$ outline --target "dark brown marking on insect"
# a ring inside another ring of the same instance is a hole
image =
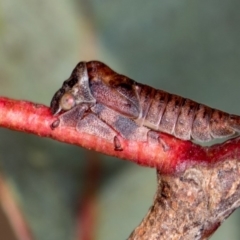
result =
[[[90,62],[86,62],[87,66],[89,78],[93,81],[99,81],[99,80],[104,82],[104,83],[108,85],[110,80],[111,81],[114,77],[115,76],[120,74],[118,74],[106,65],[98,61],[92,61]]]
[[[141,109],[139,115],[139,119],[140,121],[138,122],[141,126],[144,125],[144,122],[146,118],[149,111],[149,109],[153,100],[153,96],[155,95],[156,90],[145,85],[142,85],[141,88],[139,87],[138,95],[140,108]]]
[[[209,117],[208,113],[206,109],[206,107],[203,112],[203,116],[202,116],[204,119]]]
[[[228,120],[230,127],[231,125],[233,129],[239,132],[240,132],[240,117],[236,115],[231,114],[230,116],[229,114],[229,118]]]
[[[212,138],[209,125],[212,109],[208,107],[201,104],[200,104],[198,109],[195,115],[195,119],[194,119],[192,127],[192,131],[191,135],[193,139],[196,139],[204,142],[206,141],[210,141]]]
[[[122,89],[122,91],[127,91],[125,92],[132,91],[134,86],[133,87],[134,81],[122,75],[118,75],[114,74],[112,79],[108,80],[107,83],[110,87],[117,88],[118,88],[118,87]]]
[[[190,115],[193,111],[194,113],[196,109],[199,109],[199,104],[195,102],[188,99],[186,99],[190,102],[189,105],[189,110],[188,115]]]
[[[64,81],[64,82],[63,86],[66,87],[72,88],[78,81],[78,79],[75,75],[74,78],[72,75],[68,80]]]
[[[230,126],[228,122],[229,116],[227,113],[222,112],[218,110],[213,110],[212,116],[210,122],[210,127],[211,135],[215,138],[225,137],[233,135],[235,132],[235,130]]]
[[[114,139],[114,150],[117,151],[123,151],[123,148],[122,148],[120,140],[118,136],[115,136]]]
[[[175,127],[174,131],[174,135],[179,138],[186,140],[189,140],[191,137],[192,125],[195,118],[195,109],[197,109],[198,105],[197,103],[192,101],[188,99],[184,99],[182,105],[181,110],[178,117]]]
[[[170,96],[166,93],[167,94],[163,94],[159,95],[162,96],[160,98],[160,102],[163,103],[168,102],[168,97]]]
[[[154,130],[158,130],[159,126],[161,120],[166,107],[169,96],[168,96],[169,94],[163,91],[159,90],[157,90],[154,95],[152,100],[147,114],[145,118],[144,126],[146,126]]]
[[[181,109],[182,102],[182,98],[176,95],[170,95],[168,99],[168,103],[167,104],[164,112],[160,123],[159,128],[160,131],[165,132],[169,134],[174,134],[174,131],[176,123],[178,119],[179,114]],[[180,104],[176,105],[176,100],[179,103]]]

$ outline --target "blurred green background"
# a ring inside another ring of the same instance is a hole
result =
[[[78,61],[95,59],[103,61],[117,71],[143,83],[178,94],[229,112],[240,114],[239,104],[240,74],[240,27],[240,2],[236,0],[201,1],[179,0],[158,1],[130,0],[117,1],[107,0],[54,0],[50,1],[44,0],[0,0],[0,95],[18,99],[24,99],[49,105],[52,96],[62,83],[68,77]],[[141,167],[129,162],[91,153],[83,149],[30,135],[0,129],[0,163],[1,171],[7,178],[37,240],[67,240],[75,237],[77,211],[88,186],[89,176],[86,176],[89,168],[89,162],[96,161],[99,177],[94,195],[96,211],[95,216],[96,221],[93,230],[96,240],[125,240],[145,215],[153,200],[156,184],[155,170]],[[220,228],[212,239],[240,239],[239,225],[240,221],[240,214],[236,211]]]

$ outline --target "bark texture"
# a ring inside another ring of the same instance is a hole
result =
[[[128,240],[162,240],[166,239],[170,240],[189,240],[208,239],[216,230],[221,224],[235,209],[239,207],[240,201],[240,183],[239,172],[240,163],[239,159],[230,159],[211,165],[195,165],[189,168],[175,176],[165,175],[161,175],[158,171],[158,186],[153,205],[146,216],[137,228],[133,232]]]

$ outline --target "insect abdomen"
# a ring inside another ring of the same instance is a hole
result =
[[[209,107],[191,100],[183,98],[179,96],[165,92],[165,91],[153,89],[148,86],[136,83],[141,109],[141,115],[137,122],[151,129],[167,133],[184,140],[188,140],[192,139],[203,142],[207,142],[214,138],[221,138],[231,136],[240,131],[240,117],[235,115],[231,115],[221,111]]]

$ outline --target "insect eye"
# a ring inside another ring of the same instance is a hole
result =
[[[62,97],[60,101],[60,106],[62,109],[63,110],[69,110],[75,106],[75,100],[74,96],[70,93],[65,93]]]

